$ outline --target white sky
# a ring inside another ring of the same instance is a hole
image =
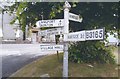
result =
[[[115,35],[110,35],[108,32],[109,37],[108,38],[109,42],[118,42],[118,39],[113,36]]]

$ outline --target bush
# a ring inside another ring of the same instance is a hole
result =
[[[107,48],[105,47],[103,42],[95,41],[86,41],[84,42],[78,42],[71,44],[70,43],[69,52],[69,60],[76,63],[84,62],[85,63],[115,63],[115,57],[112,53],[110,48]]]

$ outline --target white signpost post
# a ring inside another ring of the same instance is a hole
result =
[[[100,29],[90,30],[86,30],[77,32],[69,33],[69,20],[75,21],[78,22],[82,22],[82,18],[78,15],[71,13],[69,13],[69,11],[71,7],[71,6],[66,0],[64,7],[64,19],[47,20],[41,20],[36,23],[37,27],[41,28],[44,27],[58,27],[56,28],[50,29],[41,31],[39,32],[40,36],[47,36],[60,34],[64,34],[64,39],[63,41],[64,45],[53,45],[51,44],[47,45],[49,44],[44,45],[40,45],[40,49],[43,51],[50,51],[48,50],[55,51],[62,50],[64,51],[63,64],[63,77],[67,78],[68,76],[68,43],[66,42],[73,41],[79,41],[94,40],[103,40],[104,38],[104,30],[106,29]],[[63,28],[60,28],[61,27]]]
[[[71,7],[71,6],[66,0],[64,7],[64,34],[70,33],[69,32],[69,10]],[[63,64],[63,77],[66,77],[67,79],[68,75],[68,43],[64,42],[64,51]]]

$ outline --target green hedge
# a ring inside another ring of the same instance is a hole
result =
[[[71,44],[70,43],[69,52],[69,61],[71,61],[77,63],[83,63],[81,62],[88,63],[115,63],[115,57],[112,52],[110,48],[109,47],[105,47],[103,42],[97,41],[86,41],[84,42],[78,42]]]

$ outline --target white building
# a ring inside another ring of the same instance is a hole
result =
[[[23,39],[23,33],[19,26],[20,26],[18,21],[17,20],[14,24],[10,24],[10,22],[14,19],[15,15],[16,14],[9,14],[9,11],[7,14],[6,12],[2,13],[2,10],[6,7],[4,6],[9,6],[13,5],[13,3],[9,3],[4,2],[0,3],[0,41],[15,41],[16,39],[16,43],[19,42],[19,43],[23,43],[24,42]],[[33,33],[32,35],[28,36],[28,31],[29,33],[28,29],[30,29],[27,27],[30,27],[26,25],[26,40],[30,40],[30,42],[32,37],[34,42],[35,41],[36,43],[37,40],[35,35],[36,33],[35,34]]]
[[[18,39],[16,38],[23,36],[20,34],[23,34],[21,30],[19,30],[18,26],[20,25],[13,24],[13,25],[9,23],[13,20],[13,19],[15,16],[15,14],[11,14],[7,11],[3,11],[5,12],[2,11],[8,6],[14,5],[12,4],[14,3],[1,2],[0,5],[0,43],[3,41],[12,41],[10,40],[15,41],[15,39]],[[17,24],[19,24],[18,21]]]
[[[5,12],[4,13],[0,12],[0,38],[2,38],[2,40],[14,40],[18,38],[21,38],[22,40],[23,35],[21,34],[23,34],[21,30],[19,28],[19,22],[17,21],[16,23],[18,24],[10,24],[10,22],[14,19],[15,15],[16,14],[12,14]],[[2,12],[2,9],[1,10]]]
[[[1,22],[3,22],[1,23],[0,23],[2,27],[2,32],[3,40],[12,40],[18,38],[16,37],[20,37],[23,35],[19,35],[20,33],[20,29],[18,27],[20,26],[15,24],[10,24],[10,23],[13,19],[15,16],[16,15],[12,14],[11,15],[8,13],[4,12],[3,16],[2,14],[0,14],[4,17],[2,17],[2,21],[0,21]],[[1,24],[3,23],[3,25]],[[18,24],[19,24],[19,23],[18,22]]]

